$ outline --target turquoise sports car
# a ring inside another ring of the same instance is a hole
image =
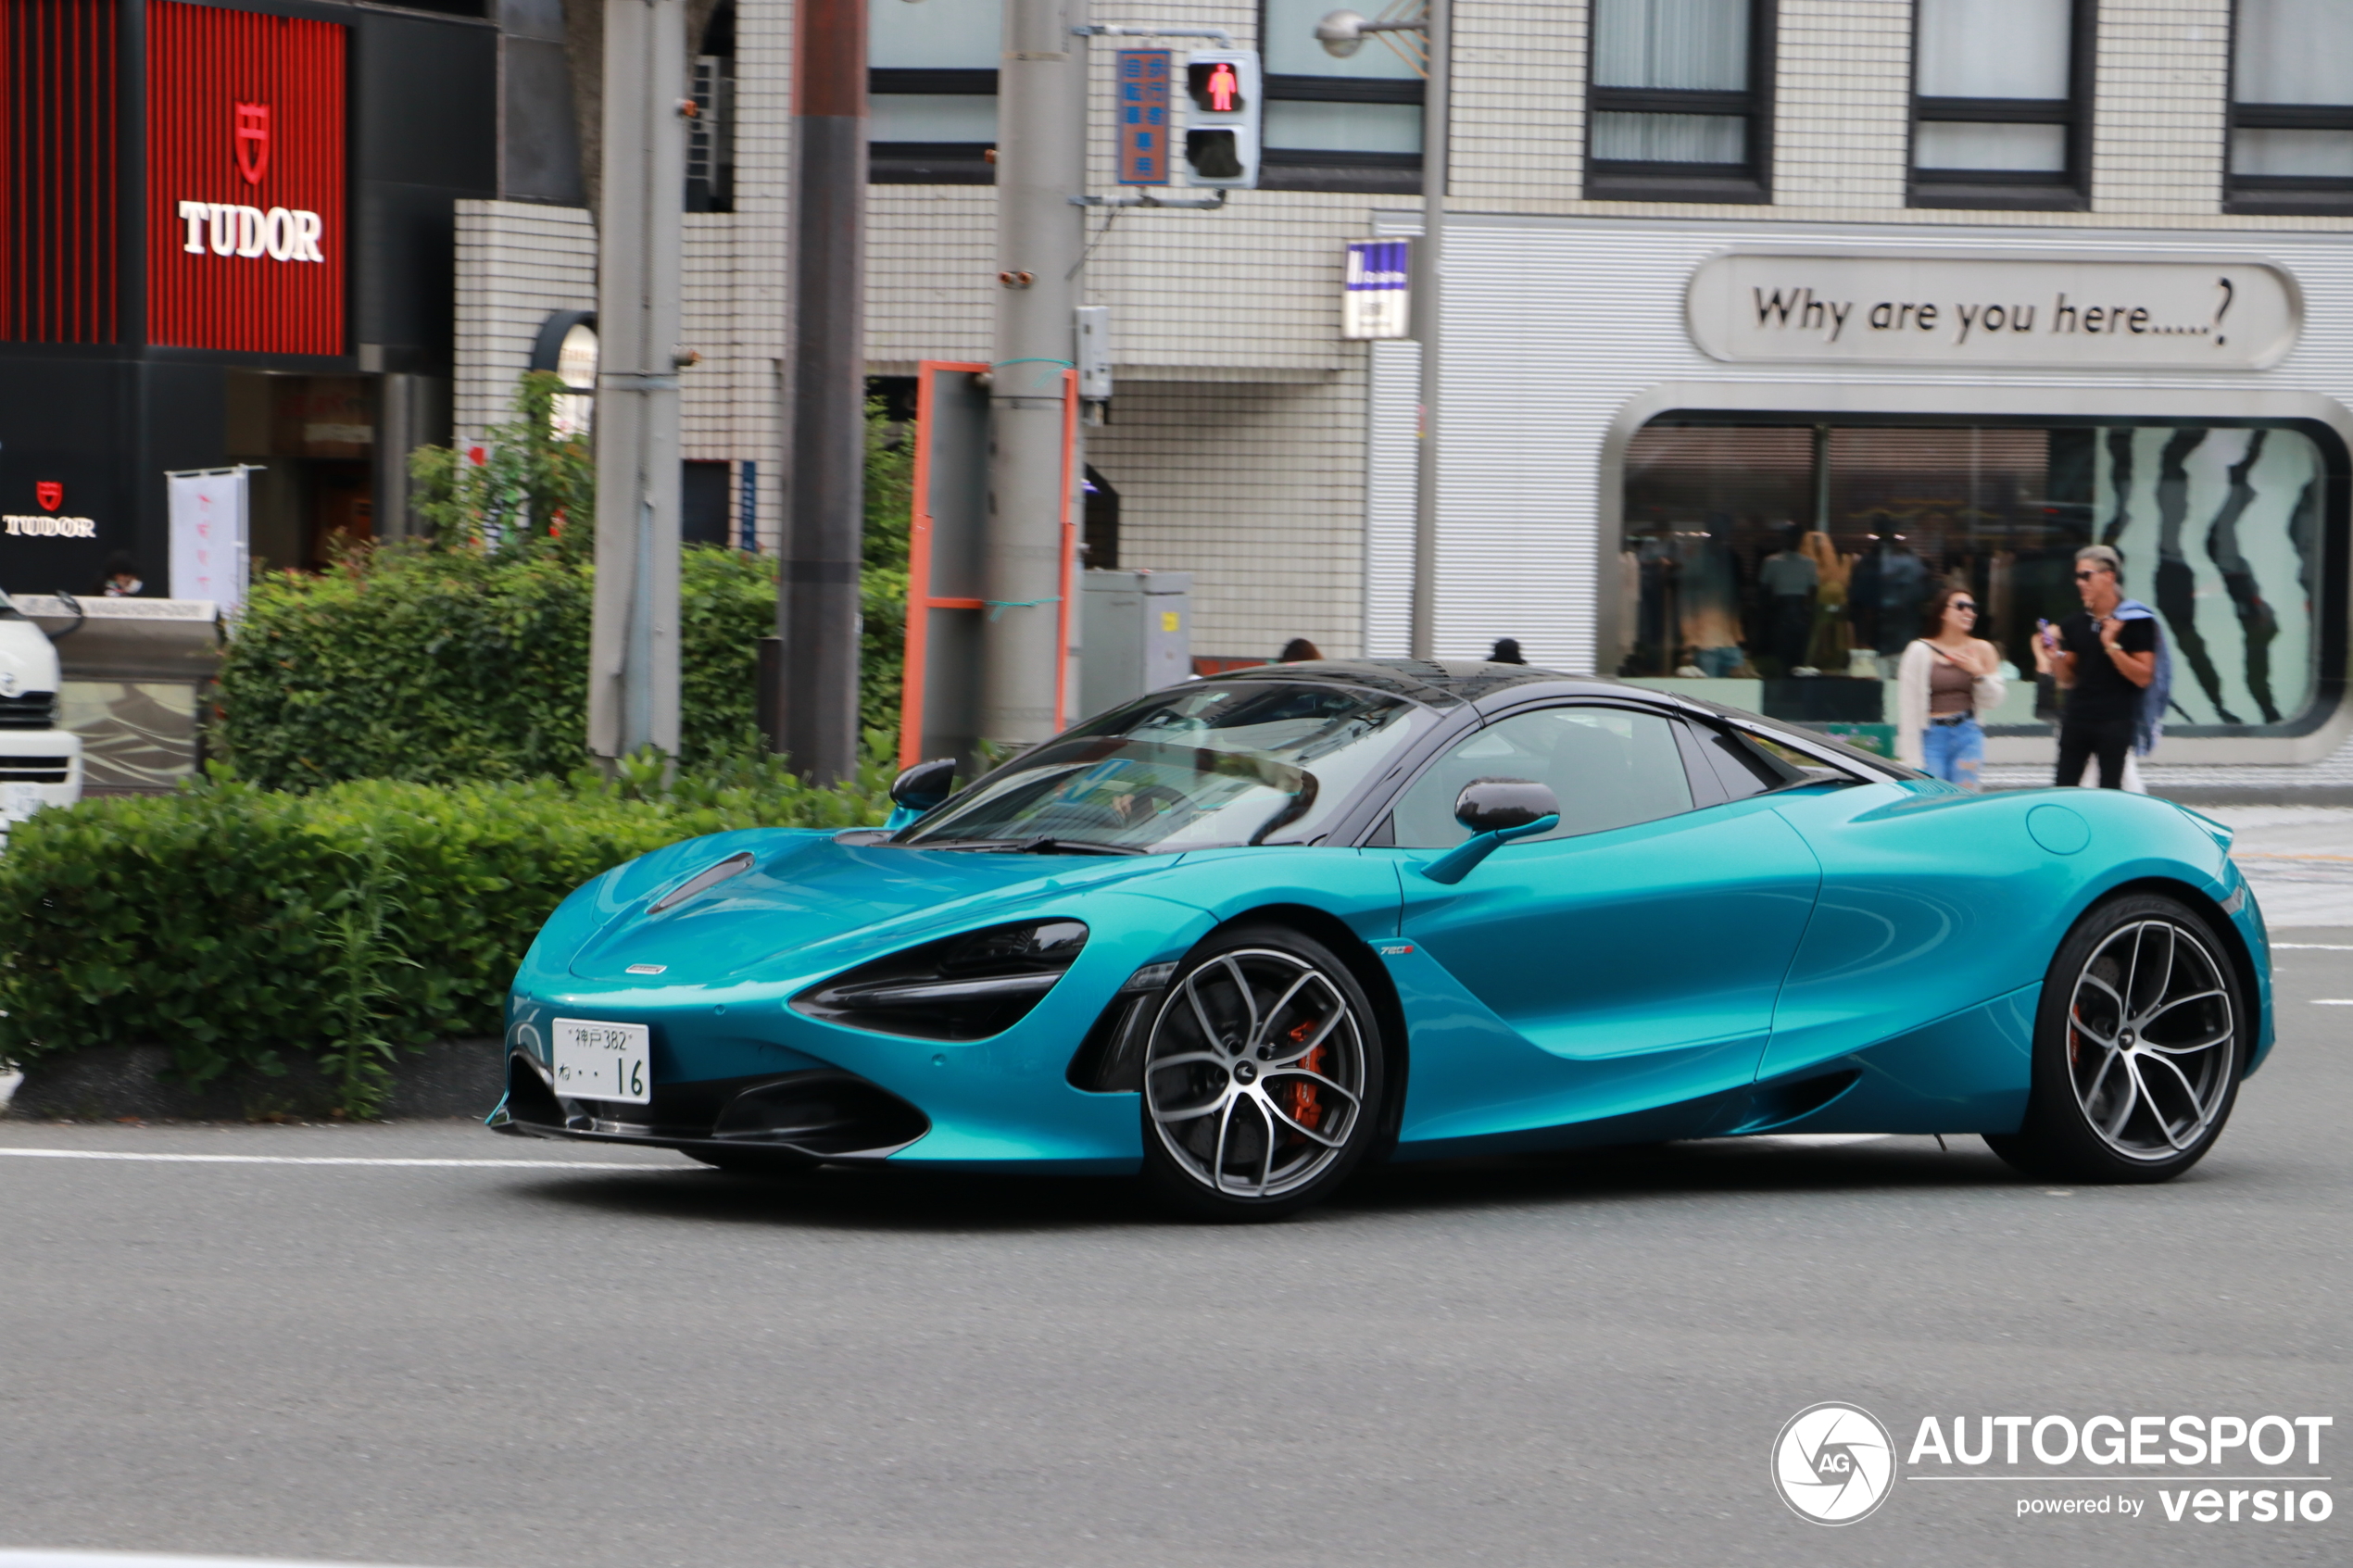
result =
[[[1207,1217],[1274,1217],[1316,1201],[1365,1162],[1770,1132],[1977,1133],[2019,1168],[2075,1182],[2165,1180],[2203,1156],[2271,1040],[2268,940],[2222,827],[2158,798],[2081,789],[1970,795],[1805,730],[1642,687],[1514,666],[1368,659],[1261,668],[1156,692],[1062,734],[952,793],[946,761],[907,771],[891,827],[845,832],[749,830],[677,844],[595,878],[553,914],[524,960],[510,1001],[508,1093],[490,1123],[510,1134],[672,1147],[723,1169],[757,1173],[817,1162],[1141,1174],[1169,1202]]]

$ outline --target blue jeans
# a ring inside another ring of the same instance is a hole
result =
[[[1974,792],[1980,787],[1980,775],[1984,755],[1984,734],[1973,715],[1950,724],[1930,723],[1925,728],[1922,739],[1924,770],[1932,775]]]

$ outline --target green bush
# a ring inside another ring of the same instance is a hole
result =
[[[884,771],[871,764],[854,786],[812,789],[769,759],[684,777],[660,798],[640,798],[584,771],[571,780],[435,786],[380,780],[344,784],[296,796],[234,784],[197,786],[170,797],[98,798],[19,824],[0,864],[0,1057],[27,1060],[82,1047],[120,1043],[169,1044],[182,1076],[201,1084],[234,1065],[271,1073],[283,1049],[321,1056],[345,1074],[347,1109],[364,1115],[383,1084],[377,1058],[396,1046],[499,1033],[504,993],[529,942],[563,896],[607,868],[665,845],[716,831],[750,826],[843,826],[879,822],[888,808]]]
[[[504,553],[399,546],[353,555],[322,574],[274,573],[257,581],[223,659],[211,744],[245,781],[276,789],[308,789],[362,777],[432,783],[565,776],[583,760],[593,569],[545,547]],[[682,763],[694,768],[758,750],[754,714],[758,639],[774,630],[774,562],[700,546],[684,553],[681,593]]]
[[[478,465],[446,448],[422,448],[413,458],[437,541],[354,552],[322,574],[279,572],[256,581],[224,657],[210,746],[247,783],[297,791],[365,777],[434,783],[565,776],[583,759],[593,572],[585,545],[594,472],[578,444],[527,437],[545,427],[548,387],[526,377],[515,423],[494,429],[507,438]],[[775,630],[776,561],[715,547],[688,547],[681,561],[681,762],[691,770],[761,753],[756,704],[759,641]],[[861,726],[895,740],[900,702],[912,449],[875,406],[869,412],[861,667]]]

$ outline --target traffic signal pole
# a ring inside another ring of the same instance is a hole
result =
[[[1086,0],[1007,0],[999,83],[996,345],[990,374],[991,425],[988,508],[982,546],[983,617],[979,677],[978,734],[1000,747],[1021,747],[1051,737],[1057,723],[1055,695],[1063,659],[1063,508],[1073,482],[1065,441],[1063,375],[1073,368],[1084,227],[1086,124],[1086,48],[1076,29],[1086,21]]]
[[[828,784],[854,775],[858,760],[861,572],[862,556],[865,354],[863,311],[865,202],[867,194],[867,0],[799,0],[794,37],[791,333],[785,415],[788,456],[777,615],[785,664],[778,692],[782,712],[762,717],[793,769]]]
[[[649,746],[674,758],[680,738],[679,582],[680,558],[679,343],[684,123],[678,111],[686,85],[683,0],[606,0],[604,15],[602,177],[598,239],[598,323],[600,351],[596,426],[598,508],[588,700],[588,746],[608,762]]]

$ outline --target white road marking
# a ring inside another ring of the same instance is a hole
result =
[[[2353,1006],[2353,998],[2317,998],[2312,1000],[2312,1005],[2332,1006]]]
[[[343,1157],[250,1155],[15,1148],[0,1148],[0,1157],[87,1160],[150,1162],[254,1164],[312,1166],[358,1166],[681,1172],[695,1168],[604,1160],[383,1157]]]
[[[2353,951],[2353,945],[2273,942],[2268,945],[2274,949],[2348,951]]]

